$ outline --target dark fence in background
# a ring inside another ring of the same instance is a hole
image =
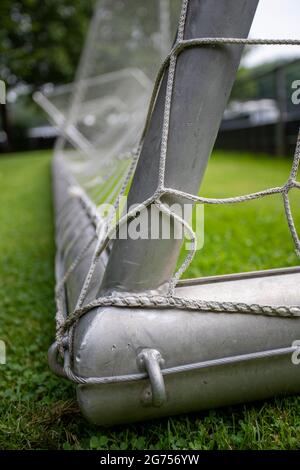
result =
[[[259,152],[281,155],[289,155],[294,153],[300,122],[300,104],[295,103],[295,98],[300,98],[300,93],[295,94],[300,86],[300,58],[271,67],[267,70],[250,74],[236,82],[228,108],[224,116],[216,142],[216,148],[227,150],[233,150]]]
[[[42,149],[49,149],[53,147],[57,136],[57,130],[48,123],[44,112],[34,105],[30,93],[21,95],[21,98],[12,102],[8,100],[6,104],[0,104],[0,154],[4,153],[35,150]]]
[[[292,97],[296,90],[295,83],[300,90],[300,59],[299,59],[263,69],[247,72],[239,78],[234,86],[229,104],[224,116],[216,142],[216,149],[244,151],[282,155],[289,155],[293,154],[300,122],[300,104],[293,102]],[[39,109],[35,111],[37,116],[40,112],[44,121],[34,127],[30,126],[29,122],[13,122],[14,108],[10,108],[9,103],[6,109],[2,104],[0,111],[0,152],[46,149],[54,146],[57,132],[53,127],[45,124],[45,117]],[[300,99],[300,92],[296,95]]]
[[[300,124],[300,118],[298,119],[284,122],[283,127],[279,132],[283,132],[283,142],[278,143],[278,123],[273,123],[248,126],[242,126],[242,125],[230,128],[221,128],[216,141],[215,148],[224,150],[247,151],[252,152],[285,155],[293,155],[294,151]]]

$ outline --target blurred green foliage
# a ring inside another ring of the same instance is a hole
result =
[[[292,61],[289,59],[284,60],[277,60],[250,68],[241,67],[238,72],[236,80],[231,93],[231,100],[243,100],[277,99],[277,93],[276,72],[279,67],[283,69],[285,84],[285,93],[288,98],[291,94],[291,85],[293,81],[299,79],[300,67],[300,59]],[[288,106],[290,100],[287,103]]]
[[[74,78],[74,73],[83,44],[90,18],[93,10],[94,0],[1,0],[0,5],[0,77],[12,86],[20,83],[26,83],[37,87],[47,82],[61,83],[70,81]]]

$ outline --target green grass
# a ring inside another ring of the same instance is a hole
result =
[[[48,369],[46,351],[54,337],[54,275],[53,264],[54,250],[50,179],[50,153],[0,157],[1,202],[0,207],[0,337],[7,345],[7,364],[0,367],[0,449],[232,449],[300,449],[300,398],[293,397],[199,413],[140,424],[117,427],[106,430],[89,425],[79,414],[73,385],[52,375]],[[205,214],[205,247],[199,252],[187,275],[212,274],[297,264],[284,218],[282,205],[279,195],[265,200],[231,207],[207,207]],[[218,154],[213,158],[201,194],[212,196],[226,196],[261,189],[266,186],[281,184],[287,177],[291,161],[262,156]],[[297,205],[297,196],[293,196],[293,207]],[[296,220],[300,224],[300,213]]]
[[[193,277],[201,275],[211,275],[297,265],[298,261],[286,221],[283,203],[281,195],[275,195],[266,198],[244,203],[224,206],[216,205],[205,205],[205,241],[203,249],[199,250],[192,264],[184,277]],[[255,192],[270,187],[281,186],[288,178],[292,160],[260,155],[242,154],[244,155],[218,153],[211,159],[201,192],[202,196],[221,198]],[[295,209],[299,207],[300,197],[300,192],[293,189],[290,193],[291,205],[297,226],[300,226],[300,211]]]

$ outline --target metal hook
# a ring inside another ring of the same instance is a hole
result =
[[[55,375],[67,378],[64,368],[60,363],[59,365],[58,358],[59,353],[58,344],[56,340],[50,347],[48,351],[48,363],[50,368]]]
[[[151,389],[146,391],[143,397],[143,401],[147,404],[151,403],[155,407],[161,407],[166,400],[166,394],[164,380],[162,373],[161,368],[164,364],[164,361],[159,351],[155,350],[156,349],[144,348],[138,355],[137,359],[137,363],[140,369],[148,373],[151,385]]]

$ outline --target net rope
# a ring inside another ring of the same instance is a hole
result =
[[[92,202],[82,189],[75,185],[75,190],[70,191],[70,198],[76,197],[89,215],[96,227],[95,233],[78,255],[56,287],[56,342],[65,359],[65,372],[70,379],[77,383],[103,383],[100,378],[81,378],[72,371],[70,353],[74,328],[79,319],[94,308],[104,306],[140,308],[167,308],[186,309],[201,313],[205,312],[260,315],[282,317],[300,317],[300,305],[289,306],[283,305],[274,306],[236,302],[221,302],[182,297],[175,294],[175,288],[180,278],[193,259],[196,249],[196,236],[190,224],[167,207],[162,201],[163,196],[172,195],[197,204],[235,204],[258,199],[278,194],[282,196],[288,226],[298,257],[300,253],[300,243],[290,205],[289,193],[293,188],[300,189],[300,183],[296,180],[300,158],[300,131],[299,131],[291,170],[287,181],[281,186],[269,188],[261,191],[229,198],[207,198],[171,188],[165,186],[165,173],[174,83],[178,56],[186,49],[205,46],[221,47],[223,45],[300,45],[300,40],[290,39],[254,39],[232,38],[200,38],[185,40],[184,35],[189,0],[183,0],[176,42],[160,68],[155,82],[141,139],[137,148],[130,153],[131,161],[127,174],[123,179],[119,196],[113,208],[118,208],[120,197],[125,194],[135,169],[151,119],[157,95],[163,76],[167,72],[167,83],[164,112],[157,189],[150,197],[124,215],[114,224],[110,215],[105,219],[101,218]],[[87,293],[101,255],[107,247],[115,230],[137,216],[142,208],[149,207],[154,203],[158,209],[183,226],[191,241],[191,249],[181,265],[170,280],[166,295],[149,295],[145,293],[136,295],[116,294],[97,298],[85,304]],[[64,311],[65,286],[69,277],[84,257],[96,237],[96,244],[92,259],[74,310],[67,316]],[[67,201],[58,217],[63,217],[68,208]],[[126,380],[137,380],[131,375],[126,376]],[[74,188],[74,181],[69,181],[70,185]]]

